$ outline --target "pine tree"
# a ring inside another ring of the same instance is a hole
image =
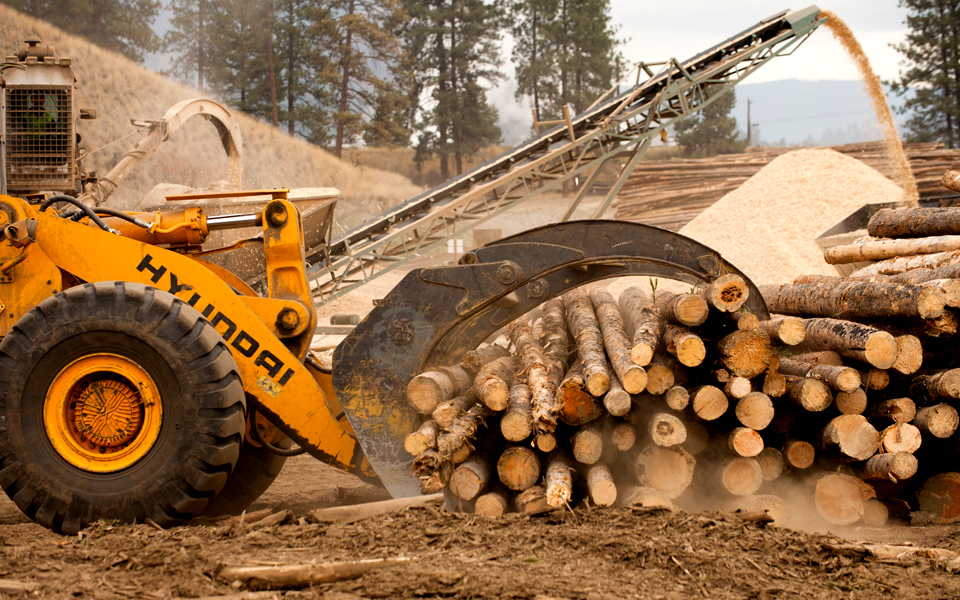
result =
[[[911,115],[906,122],[907,140],[920,142],[941,141],[951,148],[960,147],[960,5],[956,2],[941,0],[900,0],[897,5],[908,10],[906,22],[909,29],[905,42],[893,47],[904,56],[904,68],[899,75],[899,81],[893,82],[893,90],[902,95],[909,90],[915,93],[906,100],[900,112]]]
[[[563,104],[571,104],[575,113],[583,112],[597,97],[614,83],[622,70],[623,58],[617,48],[622,42],[615,38],[616,30],[611,24],[609,0],[560,0],[559,20],[555,46],[558,54],[558,93],[554,98],[549,111],[551,118],[560,118]]]
[[[214,15],[215,11],[221,7],[213,0],[170,0],[167,8],[172,11],[171,30],[166,33],[163,39],[163,47],[173,55],[167,74],[172,76],[185,83],[195,82],[198,90],[203,93],[205,89],[205,70],[210,62],[211,51],[210,46],[211,24],[215,21],[224,21],[222,15]]]
[[[730,115],[736,103],[735,92],[732,90],[723,94],[697,114],[677,122],[675,126],[676,137],[682,156],[693,157],[706,157],[724,154],[743,152],[746,148],[746,140],[740,138],[735,118]]]
[[[151,28],[160,7],[160,0],[3,0],[4,3],[21,12],[46,21],[63,30],[82,37],[99,46],[120,53],[137,62],[142,62],[145,54],[159,50],[160,40]]]
[[[267,50],[272,38],[271,0],[213,0],[221,8],[213,13],[216,19],[208,30],[211,54],[220,58],[206,69],[208,86],[217,98],[238,109],[267,121],[271,120],[273,106],[270,101]]]
[[[541,114],[541,99],[556,97],[556,80],[554,76],[557,70],[557,55],[552,44],[556,38],[559,0],[516,0],[512,5],[512,14],[516,18],[512,30],[515,43],[512,54],[512,58],[516,72],[517,89],[515,95],[518,102],[527,96],[531,99],[536,120],[545,120]]]

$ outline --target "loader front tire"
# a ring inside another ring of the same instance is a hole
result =
[[[221,492],[210,502],[204,512],[206,516],[239,515],[265,492],[279,475],[287,457],[278,455],[261,446],[256,446],[247,439],[240,451],[239,460]],[[286,437],[275,445],[285,449],[293,446],[293,441]]]
[[[73,534],[99,519],[141,522],[148,518],[164,527],[177,525],[200,513],[223,486],[237,461],[242,440],[246,405],[237,365],[220,335],[201,314],[175,296],[149,286],[123,282],[102,282],[74,287],[46,299],[26,314],[0,343],[0,486],[25,514],[54,531]]]

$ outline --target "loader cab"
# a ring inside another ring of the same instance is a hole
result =
[[[77,109],[75,101],[76,79],[71,67],[71,58],[57,58],[53,48],[41,45],[40,38],[33,36],[25,39],[25,48],[16,54],[7,56],[0,65],[0,194],[27,197],[45,192],[76,194],[81,188],[82,173],[79,162],[76,122],[83,118],[95,118],[95,112]]]

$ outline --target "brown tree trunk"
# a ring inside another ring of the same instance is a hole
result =
[[[567,325],[563,299],[555,298],[547,301],[543,306],[542,333],[541,342],[546,353],[565,363],[569,362],[568,358],[575,349]]]
[[[624,389],[617,377],[611,377],[610,382],[610,389],[603,395],[603,405],[609,414],[613,416],[618,417],[626,415],[630,410],[632,403],[630,394]]]
[[[419,455],[427,449],[436,449],[438,430],[437,424],[431,420],[427,420],[414,432],[407,435],[404,441],[404,447],[407,452],[415,457]]]
[[[664,395],[666,405],[673,410],[680,411],[684,410],[689,404],[690,397],[688,391],[683,386],[672,386]]]
[[[637,430],[632,424],[620,422],[615,425],[611,434],[611,443],[621,452],[627,452],[635,445],[637,437]]]
[[[603,437],[599,430],[590,426],[581,427],[571,438],[571,445],[573,456],[579,463],[591,465],[597,462],[601,457],[603,450]]]
[[[806,341],[814,345],[832,350],[843,356],[868,363],[879,369],[889,369],[896,361],[897,347],[895,338],[887,332],[853,322],[827,318],[814,318],[805,321],[806,331]]]
[[[277,98],[276,73],[274,60],[272,2],[265,3],[266,9],[267,41],[267,46],[266,50],[267,56],[268,76],[269,94],[271,110],[271,123],[274,128],[279,128],[278,104]]]
[[[751,392],[739,400],[735,408],[735,414],[739,422],[744,426],[758,431],[764,429],[772,422],[775,412],[773,403],[767,395],[761,392]]]
[[[699,326],[706,321],[710,308],[702,297],[690,294],[673,294],[669,292],[661,292],[656,295],[654,306],[663,319],[674,324],[687,327]]]
[[[861,377],[857,370],[849,367],[839,367],[802,362],[792,359],[782,358],[780,365],[780,372],[787,375],[823,381],[833,389],[838,391],[850,393],[858,389],[861,384]]]
[[[551,506],[546,502],[546,496],[543,486],[536,485],[526,490],[517,495],[515,501],[518,511],[526,515],[534,515],[552,511],[556,508]]]
[[[442,460],[448,460],[458,450],[463,446],[470,443],[476,436],[478,428],[491,413],[488,408],[476,403],[472,408],[456,419],[447,432],[440,435],[437,444],[437,450]]]
[[[930,435],[937,438],[946,439],[955,433],[960,423],[960,418],[956,409],[947,404],[937,404],[939,405],[925,407],[918,410],[913,420],[913,424],[924,434]]]
[[[763,481],[767,482],[776,480],[783,474],[785,467],[785,461],[783,455],[779,450],[770,447],[766,447],[755,457],[761,468]]]
[[[960,520],[960,473],[952,472],[944,472],[936,475],[925,481],[918,494],[918,500],[920,513],[935,523],[953,523]]]
[[[880,440],[879,451],[885,453],[914,453],[920,448],[922,441],[922,436],[921,432],[915,425],[908,423],[895,423],[880,432]]]
[[[679,362],[688,367],[695,367],[702,363],[706,355],[706,350],[703,340],[697,335],[686,328],[671,324],[666,324],[663,335],[663,340],[667,351],[676,357]]]
[[[822,439],[824,447],[828,449],[837,449],[842,454],[855,460],[864,461],[877,452],[879,445],[879,432],[861,415],[842,415],[831,420],[823,430]]]
[[[782,454],[787,465],[795,469],[805,469],[810,467],[814,462],[816,454],[814,446],[806,441],[798,440],[788,440],[783,447]]]
[[[457,366],[443,367],[435,371],[430,371],[419,374],[410,381],[407,387],[407,398],[411,406],[422,414],[429,415],[442,403],[464,394],[473,385],[473,377],[461,367]]]
[[[514,375],[517,370],[517,362],[515,357],[507,356],[487,363],[480,368],[474,380],[474,391],[477,397],[489,408],[494,411],[504,411],[508,405],[510,385],[513,383]]]
[[[857,277],[878,275],[893,275],[919,268],[927,268],[936,270],[960,263],[960,251],[952,251],[933,254],[893,258],[877,262],[858,269],[852,273],[850,277]]]
[[[858,243],[837,246],[827,249],[824,253],[824,260],[829,264],[843,264],[883,260],[901,257],[908,257],[960,250],[960,235],[944,235],[910,239],[872,239]]]
[[[709,385],[705,385],[690,391],[690,404],[693,411],[696,416],[705,421],[712,421],[717,419],[725,413],[730,405],[726,395],[719,388]]]
[[[515,491],[522,491],[528,489],[536,484],[540,477],[541,471],[541,464],[535,452],[528,448],[520,446],[511,446],[502,453],[497,464],[497,470],[500,481],[508,488]]]
[[[630,287],[622,292],[618,300],[627,333],[631,338],[632,343],[631,358],[634,363],[641,366],[647,366],[653,358],[662,337],[663,325],[661,318],[653,309],[653,303],[650,297],[637,287]]]
[[[773,352],[769,337],[761,330],[739,330],[724,337],[716,344],[722,363],[733,375],[748,378],[756,377],[765,371],[773,356]]]
[[[825,410],[833,401],[833,397],[829,389],[823,382],[812,379],[792,377],[787,377],[787,394],[793,402],[809,412],[819,412]]]
[[[877,369],[861,370],[859,373],[864,389],[879,391],[886,389],[889,385],[890,381],[890,374],[885,370]]]
[[[476,397],[471,393],[465,395],[456,397],[446,402],[440,404],[432,413],[432,419],[441,429],[446,430],[453,425],[455,419],[471,408],[476,402]]]
[[[588,391],[593,395],[598,397],[603,395],[609,388],[609,375],[600,326],[594,313],[591,300],[581,288],[568,292],[563,296],[568,324],[576,342],[583,365],[583,371]]]
[[[354,14],[355,6],[353,0],[349,0],[347,14],[347,29],[344,44],[341,64],[342,68],[339,104],[339,113],[337,120],[335,147],[335,154],[339,159],[342,155],[342,151],[345,135],[346,114],[348,106],[349,83],[351,76],[352,43],[353,25],[349,17]]]
[[[490,517],[498,517],[504,515],[508,510],[510,502],[508,494],[501,490],[496,490],[480,495],[476,500],[474,508],[474,512],[477,514]]]
[[[490,481],[490,467],[482,457],[475,455],[456,468],[450,478],[448,485],[450,492],[458,498],[468,501],[477,497],[483,489],[487,487]]]
[[[660,395],[666,393],[675,383],[675,377],[673,371],[662,356],[656,354],[646,368],[647,377],[646,392],[655,395]]]
[[[929,372],[917,375],[911,380],[910,389],[911,396],[930,400],[953,400],[960,399],[960,369],[952,369],[948,370]]]
[[[615,374],[619,379],[622,386],[628,393],[635,394],[644,391],[647,381],[647,375],[643,368],[632,361],[632,345],[627,339],[622,318],[616,301],[607,289],[600,287],[591,287],[588,293],[602,334],[603,344]]]
[[[734,274],[724,274],[709,284],[700,294],[706,301],[709,306],[721,312],[734,312],[740,309],[749,297],[749,289],[742,277]]]
[[[772,341],[789,346],[793,346],[802,342],[805,337],[805,327],[802,319],[795,316],[773,315],[769,321],[760,321],[760,328],[769,335]]]
[[[905,375],[910,375],[918,371],[922,365],[923,355],[923,349],[922,344],[917,336],[909,335],[900,335],[895,338],[898,348],[897,357],[891,369]]]
[[[917,458],[913,454],[905,453],[887,453],[873,455],[865,463],[863,469],[863,476],[864,480],[898,481],[912,477],[917,472],[918,466]]]
[[[750,457],[734,457],[720,464],[718,474],[721,487],[728,492],[736,496],[747,496],[757,493],[763,482],[763,471],[758,461]]]
[[[547,504],[552,507],[560,507],[565,505],[571,500],[573,488],[572,481],[572,470],[568,464],[562,459],[556,458],[548,464],[544,479],[545,496]]]
[[[867,395],[862,389],[858,389],[852,392],[838,392],[834,399],[834,403],[839,412],[843,414],[861,414],[867,409]]]
[[[676,446],[682,444],[686,439],[687,434],[685,425],[679,418],[672,414],[664,412],[657,412],[644,416],[643,420],[646,422],[646,430],[649,438],[655,445],[666,447]]]
[[[464,357],[461,359],[460,366],[469,373],[478,373],[483,366],[495,360],[510,356],[509,350],[497,344],[490,344],[465,353]]]
[[[749,379],[735,376],[728,378],[724,385],[724,392],[731,398],[737,400],[741,399],[752,392],[752,385]]]
[[[786,379],[780,372],[768,372],[764,377],[762,388],[762,392],[772,398],[783,396],[786,392],[787,388]]]
[[[945,298],[938,289],[920,286],[877,283],[838,279],[814,284],[802,284],[764,285],[759,288],[771,312],[792,315],[849,318],[936,318],[942,315],[945,307]]]
[[[641,486],[656,489],[664,493],[670,499],[678,497],[692,482],[696,461],[690,453],[678,446],[667,448],[651,443],[638,454],[635,465],[638,481]]]
[[[860,519],[864,513],[864,500],[859,481],[854,477],[838,473],[830,473],[816,480],[814,495],[814,503],[820,516],[828,522],[837,525],[851,525]]]
[[[872,216],[867,226],[868,234],[873,237],[890,238],[913,238],[942,235],[952,235],[960,231],[960,209],[950,207],[948,208],[913,208],[881,209]]]
[[[558,418],[565,423],[574,426],[578,426],[601,417],[603,413],[600,401],[588,393],[582,372],[582,364],[577,358],[567,371],[566,375],[557,388],[556,395],[556,401],[560,407]]]
[[[587,471],[586,478],[590,497],[594,504],[598,506],[611,506],[616,502],[617,496],[617,489],[611,472],[609,468],[602,464],[596,464]]]
[[[527,439],[533,431],[533,420],[530,388],[526,384],[515,383],[510,392],[510,397],[507,408],[500,422],[501,433],[506,440],[516,442]]]
[[[561,407],[555,401],[555,394],[563,373],[562,363],[551,357],[545,356],[542,347],[532,336],[532,332],[524,317],[513,322],[507,327],[510,338],[514,344],[520,357],[532,395],[532,414],[536,430],[541,433],[552,433],[556,427],[556,419]]]
[[[888,419],[896,423],[907,423],[913,421],[917,413],[916,404],[912,399],[904,397],[884,400],[869,407],[869,411],[871,416],[876,419]]]
[[[736,427],[728,434],[728,446],[729,450],[738,456],[747,458],[754,457],[760,454],[764,447],[764,443],[762,438],[758,432],[747,427]]]
[[[843,357],[838,353],[831,350],[823,350],[821,351],[809,352],[801,354],[795,355],[792,358],[797,361],[822,365],[837,366],[844,366],[843,361]]]

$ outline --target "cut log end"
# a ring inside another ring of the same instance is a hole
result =
[[[617,490],[612,473],[606,465],[598,464],[589,469],[586,476],[589,493],[592,500],[597,506],[611,506],[617,501]]]
[[[813,445],[808,442],[800,440],[790,440],[784,446],[782,453],[785,461],[788,466],[797,469],[805,469],[812,466],[816,455],[816,451]]]
[[[920,512],[929,520],[936,523],[953,523],[960,520],[960,473],[952,472],[945,472],[932,477],[924,483],[918,495]]]
[[[736,496],[747,496],[757,493],[763,482],[763,471],[758,461],[752,458],[742,457],[735,457],[721,467],[720,474],[720,481],[723,488],[730,493]]]
[[[728,438],[728,446],[731,451],[738,456],[747,458],[754,457],[760,454],[764,447],[764,443],[762,438],[758,432],[746,427],[738,427],[731,431]]]
[[[859,481],[852,476],[836,473],[832,473],[817,479],[814,495],[814,502],[818,512],[823,519],[834,525],[851,525],[861,519],[865,511],[863,495]]]
[[[509,507],[509,500],[506,494],[498,491],[494,491],[480,495],[476,500],[474,508],[474,512],[477,514],[490,517],[496,517],[501,516],[506,513]]]
[[[678,497],[691,484],[695,467],[697,462],[690,453],[679,447],[666,448],[652,444],[641,451],[637,458],[635,466],[639,483],[643,486],[659,490],[671,499]]]

